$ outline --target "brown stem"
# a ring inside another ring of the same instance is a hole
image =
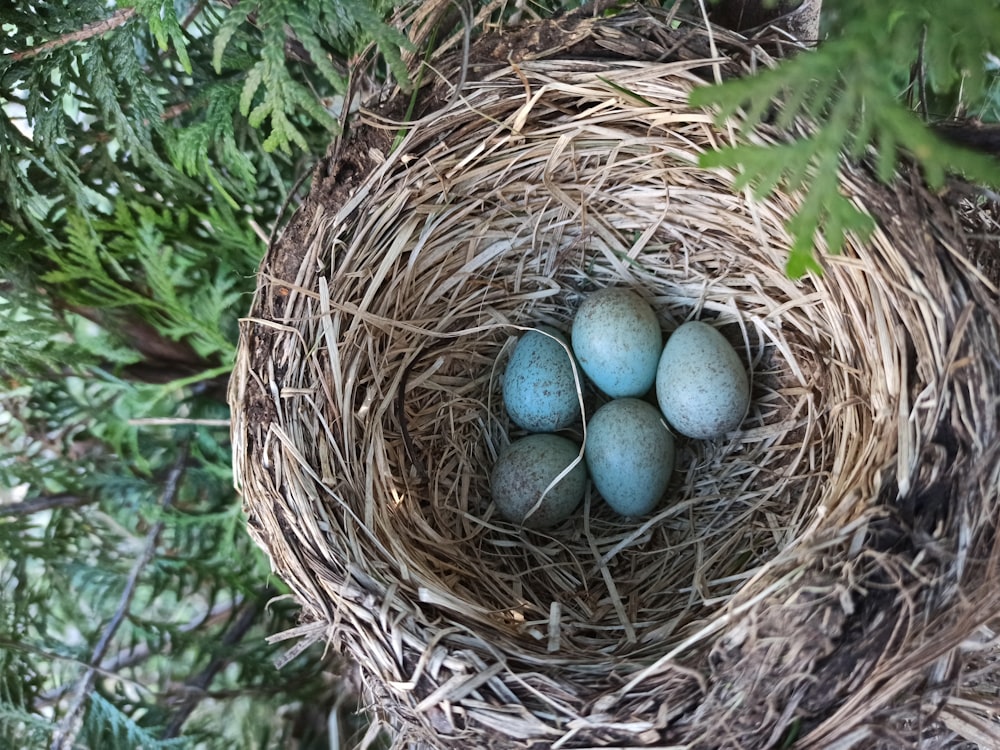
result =
[[[31,58],[76,42],[102,35],[123,25],[136,15],[136,8],[125,8],[116,11],[109,17],[100,21],[84,25],[81,29],[66,34],[34,47],[12,53],[10,57],[14,61],[19,61]]]
[[[189,101],[185,101],[170,106],[165,109],[161,115],[161,121],[168,121],[181,115],[188,111],[192,108],[192,103]]]
[[[185,722],[198,705],[207,695],[207,689],[216,675],[228,664],[229,658],[225,651],[238,643],[254,625],[260,612],[268,600],[277,593],[272,589],[267,587],[258,597],[248,603],[230,628],[223,636],[220,643],[220,655],[213,658],[203,670],[186,681],[185,686],[188,695],[167,726],[163,736],[164,740],[178,737]]]
[[[147,535],[142,553],[133,565],[117,608],[104,630],[92,653],[87,670],[77,683],[70,702],[70,707],[54,731],[50,749],[55,750],[72,750],[83,724],[84,704],[99,671],[99,666],[106,654],[113,638],[128,614],[142,572],[153,558],[165,523],[160,520],[152,527]],[[183,446],[166,479],[160,505],[165,508],[172,504],[177,495],[187,463],[188,453],[187,446]]]
[[[122,679],[120,674],[121,670],[138,666],[153,655],[161,655],[163,651],[153,649],[148,643],[143,642],[105,658],[97,673],[112,678]],[[230,618],[233,610],[242,605],[242,599],[235,601],[218,604],[206,613],[200,615],[177,628],[182,633],[188,633],[203,628],[213,627]],[[35,710],[44,709],[60,701],[73,686],[72,682],[47,690],[41,694],[34,704]],[[64,657],[48,654],[40,654],[52,661],[57,661]],[[4,642],[0,639],[0,647],[5,647]]]
[[[205,0],[199,0],[188,12],[180,24],[183,29],[187,30],[197,17],[203,12],[205,4]]]
[[[55,495],[35,497],[11,504],[0,506],[0,516],[9,516],[30,515],[42,511],[57,508],[77,508],[98,502],[98,497],[87,497],[68,494],[57,494]]]

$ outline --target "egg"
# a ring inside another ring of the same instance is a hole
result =
[[[709,439],[721,436],[737,428],[747,412],[750,394],[748,376],[739,355],[720,332],[710,325],[699,321],[691,321],[683,324],[670,335],[661,355],[656,377],[657,399],[663,414],[673,429],[691,438]]]
[[[580,305],[572,325],[571,337],[573,350],[581,368],[599,389],[612,398],[644,395],[653,385],[662,344],[661,330],[654,310],[637,293],[625,288],[616,287],[601,290],[587,296]]]
[[[541,327],[539,331],[529,331],[518,340],[508,361],[503,380],[503,401],[510,419],[523,429],[534,432],[553,432],[568,426],[580,418],[581,411],[577,386],[576,367],[565,336],[553,328]]]
[[[674,468],[675,456],[674,439],[657,408],[648,402],[633,398],[622,398],[610,401],[599,408],[588,421],[585,448],[585,460],[593,485],[610,507],[622,516],[641,516],[653,510],[664,495]]]
[[[507,520],[531,529],[544,529],[555,525],[571,516],[582,500],[587,478],[584,462],[580,461],[556,484],[545,492],[552,481],[578,458],[581,447],[569,439],[558,435],[539,433],[529,435],[514,441],[500,453],[491,473],[490,481],[492,497],[499,514]]]

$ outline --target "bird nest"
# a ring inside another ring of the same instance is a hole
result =
[[[735,173],[699,167],[699,156],[731,141],[733,131],[687,103],[690,90],[768,58],[763,47],[636,7],[599,20],[578,16],[489,35],[435,59],[419,96],[398,93],[362,115],[316,171],[312,189],[264,260],[251,313],[245,321],[231,391],[235,472],[253,534],[303,607],[302,644],[322,639],[354,662],[376,729],[387,725],[398,747],[893,747],[913,742],[998,742],[990,621],[999,611],[997,524],[1000,475],[998,291],[967,257],[958,219],[911,178],[884,187],[859,167],[841,173],[842,192],[877,221],[867,240],[849,237],[840,255],[820,254],[824,273],[792,281],[784,271],[791,241],[785,227],[803,196],[779,192],[759,200],[734,187]],[[502,366],[519,331],[544,323],[566,330],[583,295],[607,286],[628,286],[650,302],[667,332],[690,318],[709,321],[729,338],[752,374],[752,407],[739,430],[714,441],[681,440],[667,499],[646,518],[618,518],[591,491],[577,516],[543,533],[503,522],[491,505],[488,477],[497,452],[514,435],[500,399]],[[752,137],[766,143],[783,135],[761,129]]]

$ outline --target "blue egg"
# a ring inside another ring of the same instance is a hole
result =
[[[638,294],[626,288],[607,288],[586,296],[573,321],[571,336],[573,349],[581,368],[598,388],[612,398],[644,395],[653,386],[662,345],[661,331],[655,312]]]
[[[533,432],[552,432],[565,428],[580,418],[581,412],[574,362],[568,348],[565,336],[551,327],[539,327],[551,335],[535,331],[526,332],[516,344],[506,367],[503,382],[503,401],[510,419],[523,429]]]
[[[653,510],[664,495],[673,471],[675,459],[674,440],[657,408],[646,402],[635,398],[623,398],[610,401],[598,409],[588,422],[584,454],[586,464],[595,488],[613,510],[624,516],[641,516]]]
[[[708,439],[720,437],[737,428],[746,416],[750,398],[749,380],[743,363],[736,351],[718,330],[701,321],[690,321],[683,324],[672,333],[663,350],[657,373],[656,388],[659,405],[669,424],[678,432],[691,438]]]

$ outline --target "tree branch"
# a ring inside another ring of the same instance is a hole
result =
[[[37,46],[12,53],[10,56],[13,61],[20,61],[31,58],[76,42],[85,40],[102,35],[123,25],[136,15],[136,8],[125,8],[116,11],[109,17],[100,21],[85,25],[79,30],[68,33]]]
[[[255,623],[260,612],[268,600],[278,592],[269,587],[263,590],[258,597],[248,603],[230,628],[221,639],[220,655],[213,658],[203,670],[185,682],[188,695],[167,726],[163,736],[164,740],[178,737],[185,722],[198,705],[207,695],[207,689],[214,678],[229,662],[228,650],[242,639]]]
[[[30,515],[42,511],[57,508],[78,508],[98,502],[98,498],[68,494],[54,494],[56,495],[41,496],[27,499],[22,501],[4,505],[0,505],[0,516],[13,516]]]
[[[136,667],[151,656],[165,653],[159,650],[154,651],[148,643],[144,642],[122,650],[104,659],[97,671],[99,675],[121,680],[125,680],[120,673],[123,669]],[[212,627],[231,617],[232,611],[243,604],[243,597],[231,601],[226,601],[216,605],[205,613],[199,615],[177,628],[182,633],[188,633],[198,629]],[[46,708],[62,700],[66,693],[74,686],[71,682],[47,690],[41,694],[34,705],[34,709]],[[52,661],[66,658],[42,652],[40,654]],[[0,647],[5,647],[4,641],[0,638]],[[166,648],[167,653],[171,645],[168,640]]]
[[[147,535],[143,551],[132,567],[115,613],[106,626],[91,655],[90,665],[74,690],[69,709],[54,731],[50,750],[72,750],[83,723],[85,701],[93,686],[101,662],[104,658],[112,640],[128,613],[142,572],[154,556],[165,522],[161,520],[154,524]],[[164,509],[172,504],[178,493],[187,464],[188,447],[183,445],[177,459],[166,478],[160,504]]]

